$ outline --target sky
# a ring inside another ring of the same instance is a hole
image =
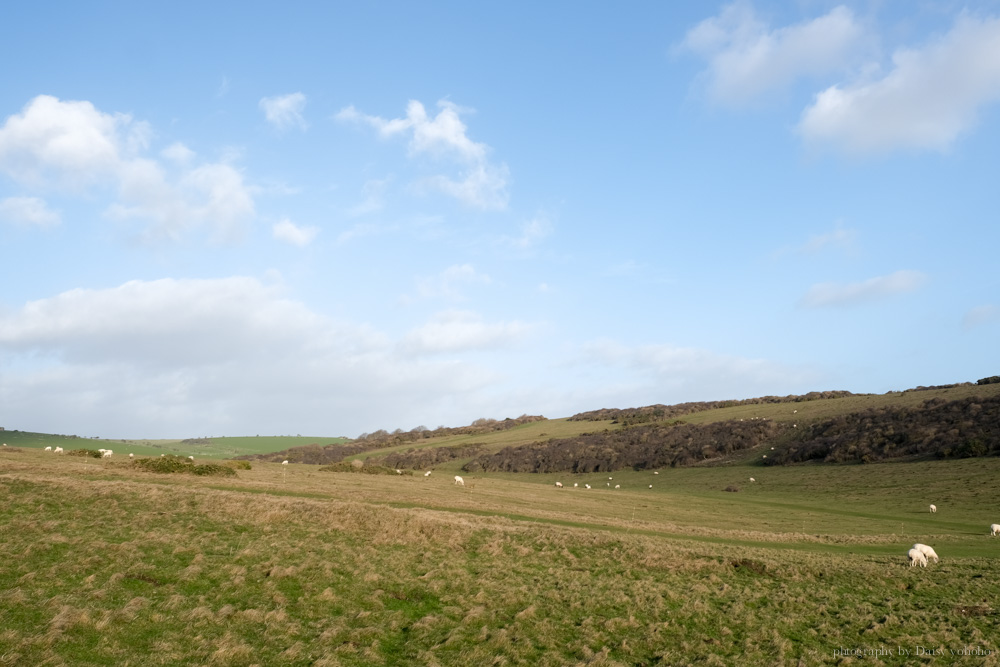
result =
[[[0,25],[0,339],[0,427],[105,438],[175,438],[234,435],[354,436],[379,429],[431,428],[530,414],[556,418],[594,409],[843,390],[869,394],[975,380],[1000,373],[1000,184],[1000,1],[548,2],[195,3],[13,2]]]

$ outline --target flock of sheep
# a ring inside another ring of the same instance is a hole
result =
[[[926,544],[916,543],[908,551],[907,556],[910,566],[927,567],[929,559],[937,564],[939,558],[934,549]],[[994,537],[1000,535],[1000,524],[994,523],[990,527],[990,535]],[[63,448],[47,446],[44,451],[60,454],[65,452]],[[454,475],[454,485],[465,487],[465,482],[462,476]],[[98,449],[103,458],[111,458],[114,450],[104,449]],[[936,505],[929,504],[929,513],[937,513]],[[556,481],[555,488],[565,488],[562,482]],[[609,477],[606,485],[610,487],[614,477]],[[287,466],[289,460],[283,460],[280,465]],[[430,477],[431,471],[424,472],[424,477]],[[615,484],[614,489],[621,489],[620,484]],[[593,488],[588,484],[583,484],[586,489]],[[194,461],[194,457],[189,455],[188,460]],[[751,477],[749,482],[756,482],[755,478]],[[578,483],[574,483],[573,487],[578,488]],[[133,459],[134,455],[130,453],[129,457]],[[654,471],[654,475],[660,474]],[[398,475],[402,472],[397,470]],[[3,442],[4,447],[8,446]]]

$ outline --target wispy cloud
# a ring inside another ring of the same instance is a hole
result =
[[[840,5],[819,18],[786,27],[772,28],[757,17],[750,3],[741,1],[726,5],[718,16],[707,19],[688,31],[679,48],[699,54],[708,61],[708,68],[703,75],[709,96],[717,102],[735,106],[743,105],[758,99],[768,93],[785,89],[799,79],[843,70],[856,59],[865,42],[865,32],[849,8]]]
[[[49,208],[44,200],[34,197],[10,197],[0,201],[0,219],[17,224],[40,227],[52,227],[60,224],[61,218],[59,213]]]
[[[494,349],[508,346],[522,338],[532,330],[531,326],[520,321],[487,323],[480,314],[469,311],[452,310],[437,314],[431,321],[409,333],[400,343],[400,349],[408,356],[449,353],[474,350]]]
[[[886,276],[875,277],[862,282],[849,284],[825,283],[815,285],[810,288],[800,301],[801,306],[810,308],[853,305],[853,304],[886,298],[895,295],[914,291],[927,283],[927,276],[921,272],[909,270],[901,270]]]
[[[303,247],[308,245],[315,239],[319,232],[319,228],[314,226],[299,226],[295,224],[288,218],[284,218],[272,226],[272,233],[274,238],[296,246]]]
[[[296,127],[302,130],[307,129],[308,125],[302,113],[306,104],[306,96],[300,92],[285,95],[262,98],[259,102],[259,106],[268,121],[277,128],[283,130]]]
[[[893,56],[891,70],[883,76],[850,84],[831,86],[817,95],[814,103],[804,111],[797,130],[807,142],[854,154],[881,153],[899,149],[946,150],[963,134],[974,126],[981,109],[1000,100],[1000,18],[983,19],[962,13],[949,32],[920,48],[898,50]]]
[[[422,185],[442,192],[471,206],[486,210],[501,210],[506,208],[509,198],[507,187],[509,180],[509,168],[504,164],[493,164],[488,160],[489,147],[483,143],[474,141],[467,135],[467,128],[461,119],[461,113],[470,111],[445,100],[437,102],[440,110],[436,116],[430,116],[420,101],[410,101],[404,118],[388,119],[363,113],[352,106],[344,108],[334,118],[346,122],[357,122],[373,127],[381,137],[409,136],[408,151],[411,157],[423,155],[456,162],[463,169],[457,176],[440,174],[421,180]]]
[[[492,281],[489,275],[478,272],[470,263],[460,265],[453,265],[434,276],[417,278],[415,293],[402,297],[403,303],[409,303],[419,300],[436,298],[454,301],[464,300],[466,287],[473,285],[489,285]]]
[[[1000,307],[993,305],[983,305],[970,309],[963,317],[962,324],[965,329],[971,329],[991,324],[996,322],[1000,322]]]

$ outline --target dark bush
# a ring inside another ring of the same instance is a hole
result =
[[[103,454],[97,450],[87,449],[76,449],[65,452],[69,456],[85,457],[98,458],[98,459],[102,458]]]

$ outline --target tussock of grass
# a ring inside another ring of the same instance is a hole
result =
[[[232,477],[236,476],[236,471],[232,466],[216,464],[202,464],[196,465],[189,459],[177,456],[164,456],[162,457],[142,458],[132,461],[132,465],[136,468],[148,472],[166,474],[181,473],[202,476],[211,476]]]

